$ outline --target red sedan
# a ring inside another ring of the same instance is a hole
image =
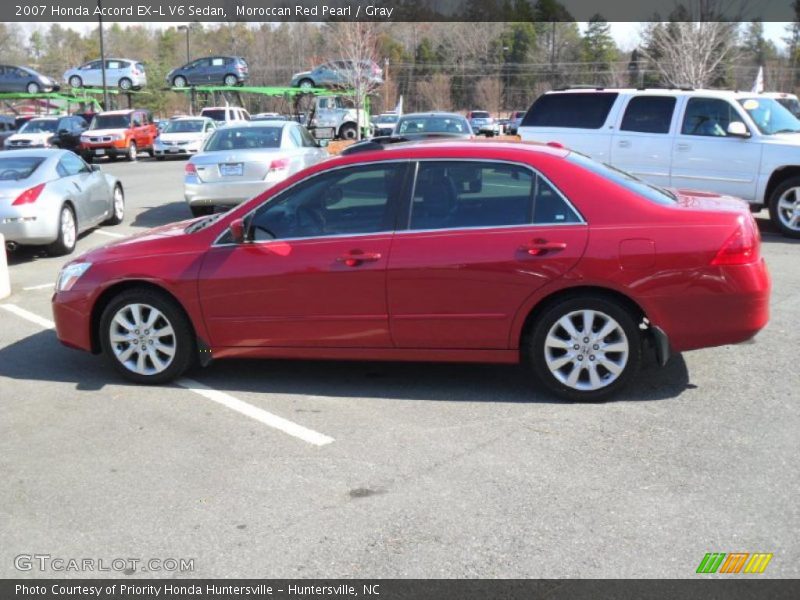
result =
[[[652,344],[663,365],[671,352],[742,342],[754,336],[768,321],[770,282],[755,222],[742,200],[704,193],[663,190],[562,148],[539,145],[461,141],[406,144],[365,150],[328,161],[301,172],[227,213],[170,225],[88,252],[63,268],[52,303],[60,341],[71,347],[106,355],[119,372],[135,382],[160,383],[174,379],[195,363],[230,357],[525,363],[549,391],[572,400],[597,400],[611,395],[631,380],[641,363],[643,344]]]

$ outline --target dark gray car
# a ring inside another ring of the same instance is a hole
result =
[[[166,77],[167,84],[180,88],[188,86],[207,85],[219,85],[234,86],[244,84],[249,77],[248,66],[244,58],[233,56],[214,56],[199,58],[169,72]]]
[[[55,80],[26,67],[7,65],[0,65],[0,92],[7,93],[21,92],[34,94],[36,93],[57,91],[59,87]]]

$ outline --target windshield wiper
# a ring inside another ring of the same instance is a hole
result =
[[[786,128],[788,129],[783,129],[773,132],[773,134],[790,133],[800,133],[800,129],[792,129]]]

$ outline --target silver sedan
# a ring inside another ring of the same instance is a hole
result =
[[[209,139],[201,152],[190,159],[185,168],[184,190],[185,198],[194,216],[210,214],[216,206],[234,206],[261,193],[276,183],[305,168],[324,160],[328,155],[326,150],[320,146],[307,130],[295,122],[283,121],[247,121],[218,128]]]
[[[50,255],[70,254],[74,249],[78,234],[101,224],[115,225],[123,221],[125,207],[123,189],[117,178],[100,171],[98,165],[90,166],[71,151],[39,149],[35,150],[12,150],[0,154],[0,232],[4,235],[8,249],[13,250],[19,245],[47,245]]]

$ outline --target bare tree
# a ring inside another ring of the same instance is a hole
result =
[[[423,108],[429,110],[436,110],[449,111],[452,109],[451,86],[451,76],[441,73],[436,74],[425,80],[418,83],[417,90],[419,101]]]
[[[734,61],[738,52],[737,46],[738,38],[735,24],[724,22],[704,22],[673,22],[665,24],[654,24],[646,34],[647,44],[641,51],[644,56],[648,58],[666,81],[673,86],[688,85],[697,88],[707,87],[713,80],[719,69],[726,61]]]
[[[378,64],[379,59],[378,50],[378,29],[376,23],[355,21],[353,22],[337,22],[330,25],[336,49],[341,59],[349,62],[349,67],[343,69],[341,73],[345,90],[345,95],[350,97],[356,109],[356,118],[358,125],[357,140],[362,138],[362,114],[367,98],[379,88],[380,82],[372,71],[374,65]]]
[[[486,77],[479,79],[475,87],[475,101],[477,106],[496,115],[500,112],[503,98],[503,87],[499,78],[495,77]]]

